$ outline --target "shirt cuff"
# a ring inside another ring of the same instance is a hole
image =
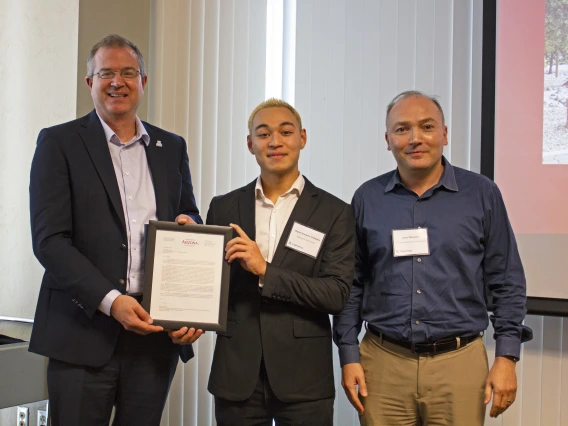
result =
[[[354,363],[360,363],[359,345],[350,345],[348,346],[343,346],[339,347],[339,354],[341,368],[342,367],[347,364]]]
[[[105,313],[108,316],[110,316],[110,312],[112,303],[113,303],[118,296],[122,295],[122,294],[119,290],[113,289],[106,295],[105,296],[101,302],[98,308],[101,312]]]
[[[495,356],[511,356],[520,359],[520,347],[521,343],[518,338],[510,337],[503,336],[496,339],[496,345]]]

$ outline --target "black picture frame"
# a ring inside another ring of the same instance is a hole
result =
[[[145,267],[144,288],[142,302],[143,307],[149,314],[152,306],[152,292],[155,258],[156,238],[160,230],[179,232],[190,234],[211,234],[223,236],[224,242],[219,255],[223,256],[222,265],[219,299],[218,316],[215,322],[206,322],[192,321],[190,318],[186,321],[178,321],[166,320],[160,317],[152,316],[153,324],[162,326],[167,329],[172,329],[176,330],[185,326],[206,331],[226,331],[230,276],[230,264],[224,259],[225,247],[228,242],[233,238],[233,230],[231,227],[210,225],[202,225],[190,224],[180,225],[174,222],[156,221],[150,221],[146,228],[146,246]]]

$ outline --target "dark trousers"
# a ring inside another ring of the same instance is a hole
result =
[[[127,426],[132,425],[159,426],[161,417],[171,382],[175,373],[179,357],[177,348],[165,332],[142,336],[122,329],[115,352],[109,362],[101,367],[89,367],[71,364],[53,359],[49,361],[47,373],[51,420],[53,426],[108,426],[113,406],[115,406],[114,426]]]
[[[215,396],[215,413],[217,426],[272,426],[273,419],[277,426],[333,426],[333,413],[334,397],[315,401],[286,403],[277,399],[270,386],[263,363],[262,363],[258,381],[255,389],[251,397],[244,401],[229,401]]]

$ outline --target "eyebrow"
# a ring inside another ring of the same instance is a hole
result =
[[[137,70],[135,69],[137,68],[133,67],[128,66],[130,67],[125,67],[120,69],[120,71],[125,70]],[[100,68],[99,72],[102,71],[115,71],[113,70],[115,69],[106,67],[107,68]]]
[[[418,121],[419,124],[424,124],[424,123],[432,121],[437,123],[438,122],[435,118],[431,117],[427,117]],[[408,121],[398,121],[394,123],[393,123],[392,127],[394,127],[400,125],[407,125],[411,123]]]
[[[256,131],[261,128],[265,128],[269,129],[269,127],[268,125],[263,123],[264,124],[258,124],[260,125],[256,126],[254,130]],[[290,122],[283,122],[277,127],[280,127],[288,125],[295,127],[294,123]]]

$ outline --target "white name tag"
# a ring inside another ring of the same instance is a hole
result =
[[[286,243],[286,247],[307,255],[316,259],[326,234],[315,230],[297,222],[294,222],[288,239]]]
[[[392,232],[394,257],[422,255],[430,255],[427,228],[418,228],[416,229],[394,230]]]

